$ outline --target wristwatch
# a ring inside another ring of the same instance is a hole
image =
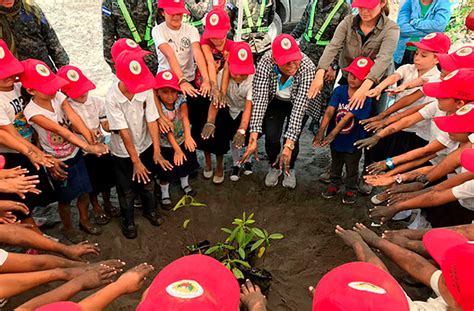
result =
[[[395,167],[395,165],[393,159],[390,157],[386,159],[385,162],[386,166],[390,169],[394,169]]]
[[[403,183],[403,179],[401,174],[397,174],[395,177],[395,182],[396,180],[397,184],[401,184]]]
[[[283,146],[285,147],[292,151],[296,148],[295,147],[294,143],[287,143]]]
[[[237,132],[243,135],[247,134],[245,133],[247,132],[243,129],[238,129],[238,131]]]

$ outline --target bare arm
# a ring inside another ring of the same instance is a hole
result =
[[[385,137],[393,134],[411,126],[423,120],[423,118],[421,114],[417,113],[413,113],[406,117],[405,117],[394,123],[389,126],[376,134],[377,136],[381,137]]]
[[[244,110],[242,116],[241,122],[239,128],[240,129],[242,129],[247,130],[250,122],[250,120],[252,109],[252,101],[248,100],[246,100]]]
[[[395,104],[391,106],[383,112],[381,114],[383,118],[384,118],[400,110],[401,109],[406,107],[412,104],[423,97],[425,95],[419,90],[418,90],[414,92],[401,98],[394,103]]]
[[[410,151],[401,155],[394,157],[393,160],[394,164],[397,165],[422,158],[423,157],[430,156],[446,148],[446,147],[437,140],[434,140],[434,141],[423,147],[416,149]]]
[[[455,172],[456,168],[460,166],[460,156],[464,149],[469,148],[471,144],[468,143],[461,146],[456,150],[448,155],[426,175],[428,181],[431,182],[438,180],[442,178],[450,173]]]

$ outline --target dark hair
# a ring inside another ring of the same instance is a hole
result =
[[[382,4],[385,1],[385,5],[382,9],[382,12],[387,16],[389,16],[390,12],[390,10],[388,0],[382,0],[381,1]]]

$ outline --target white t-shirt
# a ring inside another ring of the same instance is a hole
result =
[[[229,82],[227,94],[230,100],[229,113],[232,119],[236,119],[240,113],[244,111],[246,100],[252,101],[252,89],[253,75],[249,75],[245,80],[238,84],[230,77]],[[222,71],[218,76],[218,81],[221,81]]]
[[[91,130],[97,130],[100,126],[100,122],[106,120],[105,102],[102,98],[91,96],[90,95],[85,103],[79,103],[71,99],[68,99],[70,104],[72,108],[81,118],[84,122],[87,127]]]
[[[429,141],[431,137],[430,128],[430,121],[422,121],[410,127],[403,130],[403,131],[415,133],[421,138],[425,140]],[[395,71],[401,76],[402,83],[406,83],[411,81],[419,77],[418,72],[414,64],[407,64],[400,67]],[[424,96],[410,105],[399,110],[397,113],[403,112],[414,107],[435,101],[435,98]],[[430,80],[435,79],[439,79],[440,72],[435,65],[433,68],[421,76],[422,77]],[[400,93],[396,95],[395,101],[416,91],[421,89],[421,86],[416,88],[410,89]]]
[[[33,133],[33,129],[26,119],[23,112],[25,107],[24,99],[21,96],[21,83],[15,83],[13,91],[5,92],[0,92],[0,126],[3,126],[12,124],[22,137],[26,139],[31,142],[32,135]],[[17,151],[8,148],[0,144],[0,153],[17,153]]]
[[[460,185],[453,188],[452,187],[452,192],[453,194],[458,200],[461,206],[465,207],[467,209],[474,211],[474,180],[470,180]]]
[[[130,157],[118,132],[113,132],[123,129],[129,129],[137,152],[140,154],[153,144],[148,129],[148,122],[156,121],[159,117],[158,111],[155,103],[153,90],[149,90],[141,93],[135,94],[130,102],[119,89],[118,82],[116,82],[111,87],[106,97],[105,103],[107,119],[109,123],[109,127],[112,133],[110,143],[110,149],[112,154],[117,157],[126,158]]]
[[[37,115],[41,115],[60,125],[69,129],[69,121],[62,109],[62,104],[67,97],[63,94],[58,92],[55,98],[51,102],[54,111],[47,110],[38,105],[32,100],[29,102],[24,111],[25,116],[29,123],[31,124],[38,134],[40,143],[44,151],[63,161],[73,158],[79,150],[79,148],[68,141],[61,136],[53,132],[45,130],[45,129],[31,121],[31,118]]]
[[[434,272],[430,280],[430,285],[434,292],[438,297],[433,299],[434,298],[429,298],[426,302],[418,301],[413,301],[408,297],[409,306],[411,311],[448,311],[448,306],[442,297],[439,290],[439,280],[443,273],[439,270]]]
[[[165,22],[152,28],[152,36],[156,46],[158,61],[158,72],[171,69],[167,59],[164,54],[160,51],[159,47],[161,44],[168,43],[174,52],[182,70],[185,78],[188,82],[192,82],[195,77],[195,70],[194,57],[192,49],[192,44],[196,42],[200,43],[200,38],[198,30],[193,26],[183,22],[179,30],[173,30],[167,27]]]
[[[444,132],[439,129],[433,120],[436,117],[443,116],[447,116],[446,112],[439,109],[438,102],[436,99],[435,102],[430,103],[418,111],[424,119],[430,121],[430,137],[429,142],[431,142],[438,138],[441,133],[442,136]],[[430,161],[431,163],[436,164],[440,163],[447,155],[447,150],[445,149],[437,153],[438,156]]]
[[[6,250],[0,249],[0,266],[2,266],[6,261],[8,257],[8,252],[4,251]]]

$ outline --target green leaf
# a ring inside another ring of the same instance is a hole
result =
[[[235,250],[235,247],[232,246],[227,244],[224,244],[223,247],[229,250]]]
[[[228,262],[224,265],[230,270],[231,270],[230,262],[229,264]]]
[[[259,257],[257,258],[261,258],[264,254],[266,250],[266,249],[265,247],[261,247],[259,251],[257,256]]]
[[[284,237],[284,235],[280,233],[274,233],[273,235],[272,233],[269,237],[269,239],[278,240],[285,238]]]
[[[262,245],[265,240],[266,239],[261,239],[259,240],[258,240],[253,244],[251,248],[251,252],[255,250]]]
[[[226,240],[227,243],[232,243],[234,240],[240,228],[238,227],[236,227],[232,232],[232,233]]]
[[[217,251],[220,247],[218,246],[212,246],[214,247],[210,247],[205,253],[207,255],[209,255]]]
[[[239,228],[237,235],[237,241],[240,246],[244,244],[245,234],[242,228]]]
[[[221,228],[221,231],[226,232],[224,233],[232,234],[232,230],[231,230],[227,228]]]
[[[245,259],[246,255],[244,249],[240,248],[239,247],[238,252],[239,254],[242,259]]]
[[[255,222],[255,220],[253,220],[249,219],[248,221],[247,219],[247,224],[254,224]]]
[[[236,259],[235,261],[234,259],[234,262],[239,264],[245,267],[250,268],[251,268],[250,264],[248,262]]]
[[[263,239],[264,237],[265,239],[265,235],[264,233],[261,229],[257,228],[253,228],[252,231],[256,236]]]
[[[237,268],[234,267],[232,270],[232,271],[234,275],[237,279],[244,279],[244,276],[241,270]]]
[[[269,234],[267,230],[265,229],[263,229],[265,236],[266,237],[268,237]]]
[[[188,225],[190,221],[190,219],[186,219],[183,223],[183,225],[182,225],[184,229],[187,229]]]
[[[246,212],[244,212],[243,215],[243,219],[242,219],[244,223],[246,220]]]
[[[251,213],[248,218],[248,220],[249,220],[253,219],[254,215],[254,213]]]

